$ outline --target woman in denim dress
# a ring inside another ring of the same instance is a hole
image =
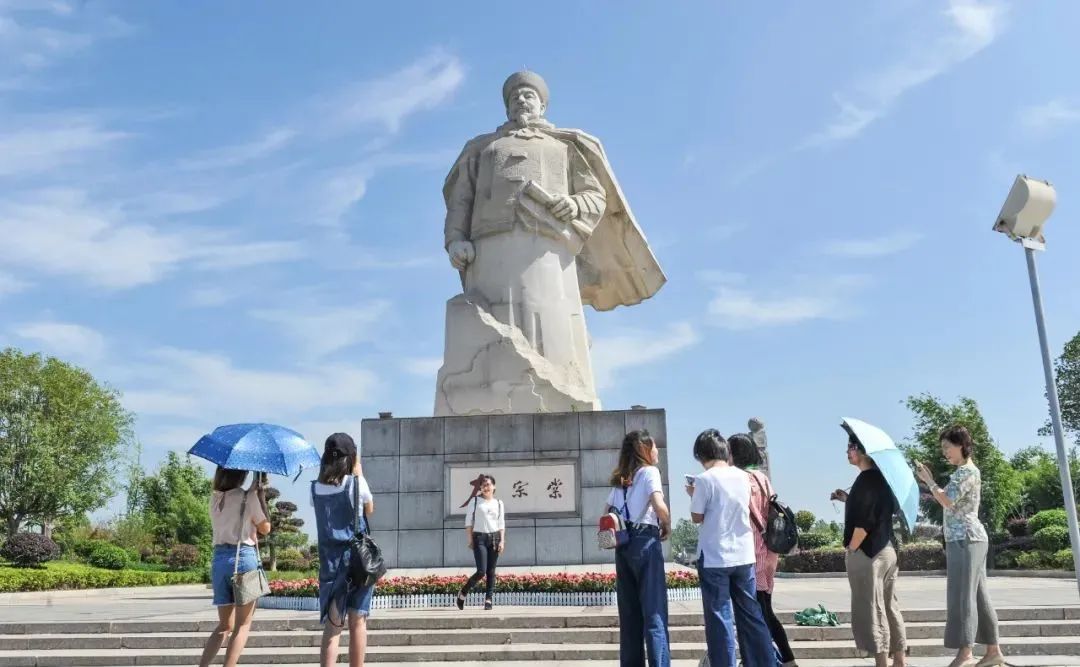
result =
[[[353,587],[347,580],[350,557],[349,543],[355,534],[355,523],[358,512],[362,512],[360,519],[360,532],[368,532],[367,518],[373,511],[373,498],[367,483],[362,475],[358,450],[352,438],[345,433],[335,433],[326,440],[318,481],[312,482],[312,503],[315,509],[320,565],[319,577],[320,621],[324,626],[320,655],[322,667],[331,667],[337,663],[340,635],[347,617],[349,632],[349,663],[351,667],[362,667],[367,639],[367,618],[370,614],[374,586]],[[361,507],[356,507],[355,499],[358,494]]]

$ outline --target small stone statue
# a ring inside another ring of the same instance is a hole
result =
[[[638,303],[654,295],[666,280],[623,196],[599,141],[579,130],[558,128],[545,118],[550,96],[546,82],[536,73],[525,71],[510,75],[501,91],[508,121],[496,129],[468,141],[447,177],[443,191],[446,207],[444,243],[451,265],[460,272],[463,292],[447,303],[444,361],[437,377],[435,416],[592,410],[600,408],[592,371],[583,305],[602,311]]]
[[[762,461],[760,469],[768,476],[771,477],[770,471],[769,458],[767,450],[767,439],[764,422],[759,418],[754,417],[748,420],[748,427],[750,431],[750,435],[758,449]]]

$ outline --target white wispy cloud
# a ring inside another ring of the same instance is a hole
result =
[[[109,148],[130,135],[126,133],[106,128],[100,119],[88,114],[68,113],[64,114],[44,114],[32,117],[3,115],[0,131],[0,177],[21,176],[49,171],[75,163],[91,155]]]
[[[275,325],[281,332],[294,340],[307,359],[318,359],[362,342],[374,340],[380,331],[378,324],[391,313],[392,307],[389,301],[378,300],[360,305],[323,307],[315,306],[306,306],[275,309],[255,309],[249,313],[252,317]]]
[[[397,132],[407,117],[418,112],[432,109],[443,103],[458,89],[465,79],[465,68],[457,57],[449,53],[435,52],[385,76],[355,84],[332,97],[327,106],[335,116],[334,124],[343,129],[373,124],[382,125],[385,130],[392,133]]]
[[[288,242],[238,242],[226,233],[197,229],[174,229],[163,231],[151,225],[130,222],[115,209],[94,203],[84,191],[71,189],[37,190],[16,200],[0,201],[0,260],[42,274],[76,277],[105,288],[129,288],[156,282],[183,265],[204,270],[222,270],[294,259],[302,255],[299,245]]]
[[[206,150],[180,161],[179,168],[186,170],[214,170],[231,168],[244,165],[270,156],[289,145],[297,137],[297,132],[291,128],[279,127],[250,142]]]
[[[992,44],[1004,31],[1008,9],[1003,3],[993,0],[950,0],[944,14],[948,23],[945,33],[934,38],[922,39],[896,62],[869,76],[860,84],[834,95],[839,111],[834,119],[822,130],[807,138],[799,148],[808,148],[849,140],[857,136],[875,121],[888,113],[896,102],[909,91],[938,77],[971,58]]]
[[[612,386],[621,371],[662,361],[698,343],[701,339],[700,335],[689,322],[676,322],[661,330],[626,330],[617,335],[594,338],[591,352],[593,367],[597,388],[601,389]]]
[[[185,301],[187,305],[200,308],[218,307],[238,300],[246,294],[246,290],[232,288],[221,285],[208,285],[194,288],[190,290]]]
[[[445,167],[453,161],[455,155],[450,151],[432,151],[425,153],[379,153],[357,163],[325,170],[316,180],[316,184],[311,193],[311,208],[315,213],[312,223],[328,226],[340,225],[343,216],[366,195],[369,181],[383,170],[404,167]]]
[[[99,11],[97,7],[87,8],[87,3],[81,3],[77,8],[73,3],[60,1],[30,2],[26,1],[4,0],[0,5],[0,68],[7,71],[40,70],[60,60],[77,55],[101,40],[125,36],[133,31],[134,27],[115,16]]]
[[[890,235],[869,239],[848,239],[828,241],[822,247],[822,252],[827,255],[838,257],[855,258],[873,258],[886,256],[902,252],[912,247],[921,240],[922,234],[911,232],[898,232]]]
[[[38,344],[48,354],[62,358],[70,358],[85,362],[92,362],[101,359],[106,350],[106,341],[104,336],[96,330],[78,324],[53,321],[21,323],[13,328],[15,335]]]
[[[807,321],[825,319],[843,319],[852,315],[855,310],[853,299],[870,281],[865,275],[847,275],[822,277],[806,276],[800,277],[784,289],[755,288],[747,280],[711,280],[713,295],[707,307],[710,323],[718,327],[731,330],[746,330],[761,327],[793,325]]]
[[[209,428],[218,424],[257,421],[288,423],[320,410],[360,405],[367,402],[376,385],[376,375],[369,370],[347,364],[316,365],[293,368],[281,365],[274,369],[239,367],[226,355],[166,347],[153,350],[146,360],[130,368],[124,378],[124,406],[140,415],[186,421]]]
[[[1020,113],[1020,123],[1025,130],[1036,134],[1047,134],[1065,127],[1080,123],[1080,102],[1061,99],[1056,99],[1043,104],[1026,107]]]
[[[0,297],[20,292],[30,287],[29,283],[7,273],[0,272]]]
[[[430,377],[433,381],[443,363],[442,357],[417,357],[403,360],[401,364],[403,370],[408,374],[423,377]]]

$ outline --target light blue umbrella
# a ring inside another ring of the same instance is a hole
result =
[[[261,424],[236,424],[217,427],[212,433],[203,436],[188,452],[226,468],[278,474],[289,476],[298,475],[303,468],[320,464],[320,456],[317,450],[303,438],[301,434],[281,426]]]
[[[850,418],[842,418],[842,425],[857,438],[882,473],[891,489],[906,520],[910,531],[914,531],[917,518],[920,494],[918,485],[904,455],[897,447],[892,438],[879,428],[861,420]]]

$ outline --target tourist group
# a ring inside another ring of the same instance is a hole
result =
[[[786,632],[773,610],[774,581],[779,556],[767,536],[778,515],[772,509],[776,491],[760,468],[760,453],[749,434],[725,436],[710,428],[696,437],[692,454],[705,470],[686,479],[692,520],[700,526],[697,556],[709,666],[736,667],[736,649],[744,667],[797,666]],[[671,664],[665,563],[661,543],[671,535],[671,514],[664,496],[657,445],[646,430],[626,433],[603,512],[618,519],[613,539],[600,542],[614,549],[620,635],[620,664],[625,667],[667,667]],[[882,666],[906,666],[906,631],[896,592],[898,568],[893,531],[897,502],[884,477],[856,434],[848,428],[846,460],[860,471],[849,491],[835,490],[830,497],[845,502],[844,541],[851,594],[851,627],[856,647]],[[319,605],[322,624],[321,666],[336,665],[341,631],[349,627],[349,665],[363,666],[374,586],[353,586],[349,577],[350,542],[367,531],[375,503],[363,474],[358,448],[349,434],[335,433],[326,440],[317,481],[311,482],[310,499],[315,511],[319,558]],[[985,562],[989,539],[977,515],[981,492],[980,473],[971,458],[974,443],[965,427],[945,428],[940,438],[943,457],[956,468],[944,489],[937,486],[929,469],[917,463],[917,474],[943,509],[948,576],[945,645],[958,651],[950,667],[985,667],[1005,664],[998,642],[997,619],[987,591]],[[214,603],[221,619],[207,642],[200,665],[209,666],[228,637],[225,666],[237,665],[247,639],[256,603],[239,604],[234,595],[242,574],[259,571],[257,540],[271,529],[261,475],[253,481],[254,502],[243,488],[248,472],[219,467],[214,475],[211,514],[215,547],[211,570]],[[477,569],[457,596],[456,605],[461,610],[472,587],[485,579],[484,609],[493,609],[496,563],[506,544],[504,509],[493,477],[484,475],[466,514],[466,544],[473,552]],[[972,652],[974,644],[986,646],[986,654],[977,662]]]

